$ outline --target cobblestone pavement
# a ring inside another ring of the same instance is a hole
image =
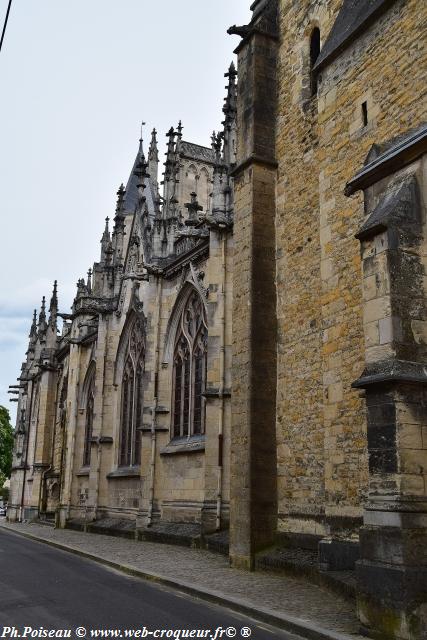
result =
[[[39,524],[13,524],[2,522],[2,527],[35,536],[44,540],[65,545],[105,560],[127,565],[140,571],[171,580],[176,580],[186,583],[194,588],[212,591],[224,598],[238,599],[256,610],[263,609],[295,618],[333,632],[349,634],[358,639],[364,637],[358,635],[358,622],[352,604],[321,587],[311,584],[304,579],[262,572],[249,572],[230,568],[226,557],[209,551],[149,542],[141,542],[102,535],[57,529]]]

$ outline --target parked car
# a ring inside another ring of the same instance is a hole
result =
[[[0,506],[0,517],[5,516],[6,516],[7,512],[7,508],[3,506]]]

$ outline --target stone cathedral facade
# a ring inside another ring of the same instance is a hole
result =
[[[34,315],[27,355],[18,383],[18,414],[9,519],[55,516],[57,526],[123,527],[140,536],[192,536],[194,541],[228,529],[232,565],[253,569],[261,552],[275,545],[317,549],[321,571],[356,569],[358,613],[363,631],[377,638],[422,639],[427,635],[427,213],[426,4],[415,0],[255,0],[251,23],[228,30],[239,37],[237,70],[230,66],[222,132],[213,135],[211,148],[184,141],[181,124],[169,131],[162,192],[158,184],[159,162],[155,131],[146,159],[141,144],[126,187],[120,186],[111,232],[108,219],[102,239],[100,259],[79,283],[71,313],[59,313],[56,285],[48,309]],[[57,329],[58,315],[64,320],[61,335]]]

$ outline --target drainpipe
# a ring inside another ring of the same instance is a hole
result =
[[[222,487],[223,473],[223,436],[224,414],[224,399],[225,377],[225,291],[226,269],[226,257],[225,252],[226,234],[225,229],[222,233],[221,244],[221,257],[222,261],[220,295],[220,311],[221,337],[220,350],[219,373],[220,379],[219,396],[220,406],[218,422],[218,458],[217,481],[216,523],[216,529],[218,532],[221,528]]]
[[[162,281],[161,277],[157,276],[157,301],[156,308],[157,312],[156,317],[156,334],[154,372],[154,395],[151,418],[151,448],[150,471],[149,498],[149,502],[147,520],[147,526],[151,526],[153,516],[154,494],[155,471],[156,451],[156,412],[158,404],[158,385],[160,346],[160,313],[162,289]]]

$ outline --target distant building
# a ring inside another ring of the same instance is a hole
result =
[[[237,48],[239,82],[233,65],[229,68],[223,127],[208,149],[183,141],[181,125],[169,132],[162,195],[158,183],[158,149],[154,131],[146,161],[141,145],[126,187],[120,187],[112,232],[107,223],[101,242],[101,256],[86,280],[79,280],[71,314],[65,314],[62,335],[57,335],[58,302],[55,285],[47,317],[44,302],[32,325],[27,359],[22,369],[9,519],[55,516],[57,524],[138,531],[141,537],[194,540],[220,530],[230,530],[230,559],[235,566],[254,568],[257,553],[273,544],[317,549],[321,570],[350,570],[358,563],[358,612],[364,631],[380,638],[422,639],[427,635],[427,422],[426,45],[427,4],[411,0],[255,0],[251,24],[229,29],[243,38]]]

